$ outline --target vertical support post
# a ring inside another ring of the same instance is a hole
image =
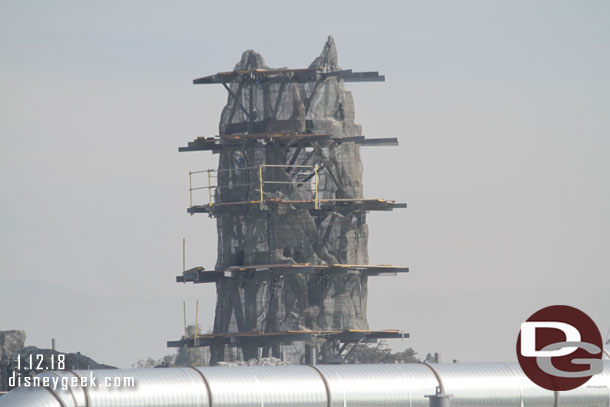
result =
[[[54,352],[56,349],[56,343],[55,338],[52,338],[51,341],[51,348]]]
[[[314,201],[314,209],[317,210],[319,209],[318,189],[318,164],[315,164],[314,167],[315,188]]]
[[[452,396],[444,393],[437,387],[435,395],[426,395],[425,397],[429,399],[429,407],[450,407],[450,399],[448,399]]]
[[[250,82],[249,93],[249,111],[248,115],[249,121],[249,131],[250,133],[254,133],[254,123],[256,119],[256,116],[254,112],[254,83]],[[253,74],[250,74],[250,77],[253,78]]]
[[[195,331],[195,346],[198,346],[198,316],[199,302],[200,301],[196,300],[196,312]]]
[[[209,201],[209,205],[211,206],[213,205],[212,198],[212,190],[211,171],[213,170],[209,169],[207,170],[208,176],[208,183]]]
[[[193,206],[192,193],[192,173],[193,172],[189,171],[189,201],[190,203],[189,208],[192,208]]]
[[[6,363],[4,358],[0,360],[0,396],[3,392],[7,392],[10,390],[9,387],[8,361]]]
[[[185,238],[183,238],[182,243],[182,259],[183,271],[183,275],[185,274],[186,268],[186,261],[185,242]],[[185,283],[184,280],[183,283]]]
[[[188,336],[187,328],[186,311],[186,303],[187,302],[183,301],[183,309],[184,327],[184,334],[185,341],[184,343],[186,347],[186,340]]]
[[[259,204],[260,202],[260,208],[263,209],[263,203],[264,199],[263,190],[263,165],[259,165],[259,181],[260,195],[260,199]]]
[[[311,366],[315,366],[317,363],[316,346],[315,342],[314,344],[306,344],[305,347],[305,364]]]

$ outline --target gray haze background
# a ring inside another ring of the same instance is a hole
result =
[[[609,301],[610,227],[610,4],[606,1],[511,1],[307,2],[9,1],[0,1],[0,197],[0,329],[26,329],[29,344],[48,347],[53,336],[62,351],[81,351],[104,363],[125,367],[146,356],[160,357],[169,352],[164,343],[182,334],[182,300],[188,301],[190,323],[194,320],[194,302],[200,299],[202,327],[212,326],[215,292],[213,285],[177,285],[174,278],[181,270],[181,238],[188,241],[188,266],[213,267],[216,257],[216,222],[204,216],[188,216],[188,170],[216,167],[217,156],[206,153],[177,153],[177,148],[198,136],[214,136],[226,93],[221,86],[192,86],[191,79],[231,68],[249,47],[262,53],[270,66],[306,67],[319,53],[328,34],[336,37],[341,67],[357,70],[378,70],[387,75],[386,83],[347,84],[355,98],[357,119],[368,137],[399,137],[400,148],[363,148],[366,196],[408,201],[408,210],[369,214],[371,263],[411,266],[410,275],[370,280],[369,319],[372,328],[404,328],[413,339],[391,343],[397,350],[412,345],[422,358],[428,352],[440,351],[445,360],[475,361],[512,360],[519,324],[538,308],[556,303],[580,307],[596,321],[604,335],[610,324]]]

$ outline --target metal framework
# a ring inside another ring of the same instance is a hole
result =
[[[248,343],[263,347],[275,343],[291,344],[296,341],[313,341],[317,339],[321,339],[335,341],[342,343],[375,343],[380,339],[402,339],[409,338],[409,334],[396,330],[350,330],[310,331],[306,330],[302,331],[272,332],[246,332],[211,334],[197,334],[190,338],[185,338],[180,340],[167,342],[168,347],[201,347],[225,344],[233,346],[237,346]]]
[[[261,200],[247,201],[225,202],[201,205],[194,205],[187,209],[187,213],[191,214],[200,213],[206,213],[212,215],[216,214],[222,211],[242,211],[244,206],[255,205],[265,210],[272,210],[278,206],[287,205],[294,207],[296,209],[307,209],[311,211],[328,212],[336,211],[340,212],[373,211],[390,211],[407,207],[407,203],[402,203],[391,200],[377,199],[317,199],[317,209],[315,200],[284,200],[277,198],[271,198],[269,199],[264,199],[261,206]]]
[[[397,146],[398,142],[397,138],[378,138],[368,139],[364,136],[352,137],[348,137],[333,139],[328,135],[309,133],[279,133],[246,134],[237,134],[223,135],[212,137],[199,137],[188,143],[186,147],[179,147],[178,152],[203,151],[211,151],[215,153],[219,152],[222,148],[247,145],[263,148],[267,143],[275,143],[279,145],[293,147],[310,147],[315,143],[320,146],[339,145],[343,143],[352,142],[364,146]]]
[[[284,264],[262,265],[240,266],[231,266],[224,270],[211,270],[207,271],[202,267],[196,267],[184,271],[182,275],[176,276],[176,282],[183,283],[190,282],[195,284],[216,282],[221,279],[232,278],[244,279],[253,278],[262,274],[270,275],[271,274],[282,275],[299,274],[332,273],[358,272],[371,276],[394,276],[400,273],[408,273],[410,268],[406,267],[383,265],[365,265],[329,264],[314,265],[307,263],[301,264]]]
[[[380,82],[385,81],[385,76],[381,75],[377,72],[354,72],[350,69],[348,70],[334,71],[329,72],[319,68],[305,68],[303,69],[257,69],[222,72],[193,80],[193,84],[211,84],[220,83],[224,85],[233,82],[255,82],[257,83],[275,81],[312,82],[323,80],[330,77],[336,77],[341,79],[345,82]]]
[[[167,342],[167,346],[176,348],[185,347],[189,348],[208,347],[223,345],[234,347],[240,347],[245,345],[254,346],[267,353],[272,346],[283,345],[290,345],[296,342],[305,342],[311,344],[323,342],[328,345],[329,354],[326,358],[325,363],[340,364],[344,363],[360,343],[376,343],[381,339],[408,339],[410,334],[397,330],[340,330],[318,331],[303,330],[303,331],[269,332],[246,332],[211,334],[196,334],[191,337],[185,337],[180,340]],[[316,359],[314,355],[314,359],[308,362],[316,365]]]
[[[190,209],[193,208],[193,191],[202,190],[208,190],[208,207],[212,207],[215,203],[213,198],[214,194],[213,191],[223,187],[213,183],[212,179],[217,179],[217,175],[212,175],[221,172],[233,173],[251,171],[256,171],[259,180],[255,183],[233,184],[228,187],[229,189],[245,187],[257,187],[259,198],[261,199],[253,201],[239,201],[245,203],[258,203],[262,210],[265,202],[264,193],[264,184],[289,185],[300,187],[308,183],[312,184],[311,180],[313,179],[313,183],[311,192],[313,196],[314,209],[319,209],[318,182],[319,175],[317,164],[311,165],[296,165],[292,164],[280,165],[265,164],[254,167],[244,167],[237,169],[231,169],[219,170],[211,169],[189,172],[189,191]],[[268,168],[280,168],[291,174],[291,181],[285,181],[270,179],[264,177],[264,170]],[[193,176],[199,174],[207,174],[207,185],[193,187]],[[299,180],[298,176],[305,176]]]

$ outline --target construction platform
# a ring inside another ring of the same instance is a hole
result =
[[[385,275],[390,276],[410,272],[408,267],[385,265],[365,265],[331,264],[313,265],[308,263],[286,264],[254,265],[246,266],[232,266],[222,270],[211,270],[207,271],[202,267],[197,267],[185,270],[183,274],[176,277],[176,282],[182,283],[191,282],[196,284],[201,283],[211,283],[224,278],[252,278],[256,276],[260,277],[266,274],[279,274],[283,275],[298,274],[309,274],[319,272],[326,273],[349,272],[358,272],[366,274],[368,276],[378,276]]]
[[[391,211],[396,208],[406,208],[408,204],[396,202],[392,200],[376,199],[334,199],[302,200],[284,200],[277,198],[271,198],[262,200],[226,202],[217,202],[212,204],[196,205],[186,209],[188,214],[204,213],[213,214],[222,211],[227,211],[234,210],[241,211],[244,206],[255,205],[262,209],[273,209],[278,206],[284,205],[288,205],[296,209],[315,211],[335,211],[339,210],[358,211]]]
[[[224,84],[235,82],[251,82],[255,83],[270,82],[281,82],[285,81],[296,82],[313,82],[333,77],[343,80],[345,82],[381,82],[385,81],[385,76],[381,75],[377,72],[354,72],[350,69],[338,71],[333,71],[327,72],[320,68],[303,68],[299,69],[257,69],[222,72],[192,80],[194,84]]]
[[[198,137],[193,141],[188,143],[186,147],[179,147],[178,152],[205,151],[219,152],[222,148],[229,147],[242,146],[247,143],[263,147],[268,143],[275,143],[290,147],[309,147],[314,143],[323,146],[334,144],[338,145],[345,142],[352,142],[364,146],[398,146],[398,138],[378,138],[368,139],[363,136],[353,137],[333,138],[329,135],[319,134],[278,132],[273,133],[237,134],[222,135],[211,137]]]
[[[265,347],[275,344],[290,344],[294,342],[308,342],[317,339],[323,339],[331,341],[336,341],[344,344],[365,343],[375,343],[380,339],[405,339],[410,337],[410,335],[399,330],[339,330],[317,331],[313,330],[276,332],[245,332],[202,334],[194,337],[184,338],[180,340],[167,342],[167,347],[202,347],[218,345],[240,346],[246,344],[256,345],[258,347]]]

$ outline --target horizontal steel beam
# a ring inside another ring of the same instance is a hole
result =
[[[401,203],[393,201],[373,199],[322,199],[318,200],[318,209],[315,209],[315,200],[305,200],[299,201],[293,200],[265,199],[261,210],[272,210],[279,206],[290,206],[299,210],[308,210],[314,213],[321,211],[391,211],[394,209],[400,209],[407,208],[407,203]],[[191,214],[200,213],[207,213],[212,215],[224,211],[243,211],[245,206],[250,206],[256,208],[260,208],[260,201],[236,201],[234,202],[218,202],[211,205],[197,205],[187,208],[187,213]]]
[[[362,341],[369,343],[374,343],[380,339],[406,339],[411,336],[407,333],[401,332],[396,330],[376,331],[368,331],[348,330],[346,331],[297,331],[265,333],[259,332],[239,332],[229,333],[207,334],[167,342],[167,347],[205,347],[219,345],[240,346],[246,344],[250,344],[262,347],[272,344],[279,343],[288,344],[296,342],[307,342],[317,339],[323,339],[345,343],[354,343]]]
[[[219,151],[223,148],[229,147],[242,146],[247,143],[251,143],[261,141],[268,143],[273,142],[280,144],[289,144],[294,147],[301,145],[306,146],[310,146],[313,141],[322,145],[333,144],[331,143],[339,144],[347,142],[352,142],[364,146],[398,146],[398,138],[380,138],[368,139],[363,136],[348,137],[342,138],[332,138],[328,135],[310,134],[302,134],[296,133],[283,135],[273,134],[258,134],[227,136],[203,138],[198,138],[193,141],[188,143],[186,147],[179,147],[178,152],[205,151]],[[265,144],[257,144],[264,148]]]
[[[371,72],[354,72],[350,69],[346,70],[325,72],[318,68],[305,68],[303,69],[259,69],[223,72],[199,78],[193,80],[193,84],[224,84],[236,82],[244,82],[259,83],[263,82],[288,80],[294,82],[313,82],[330,78],[337,78],[347,82],[380,82],[385,81],[385,76],[375,71]]]
[[[207,271],[200,267],[185,271],[182,275],[176,276],[176,282],[182,283],[191,282],[196,284],[203,283],[211,283],[226,278],[233,278],[244,279],[268,277],[272,275],[288,275],[301,274],[324,273],[330,274],[350,272],[359,272],[371,276],[396,275],[399,273],[409,273],[409,267],[391,266],[367,265],[350,265],[346,264],[326,265],[312,265],[308,263],[302,264],[281,264],[265,265],[239,266],[232,266],[222,270],[215,270]]]

